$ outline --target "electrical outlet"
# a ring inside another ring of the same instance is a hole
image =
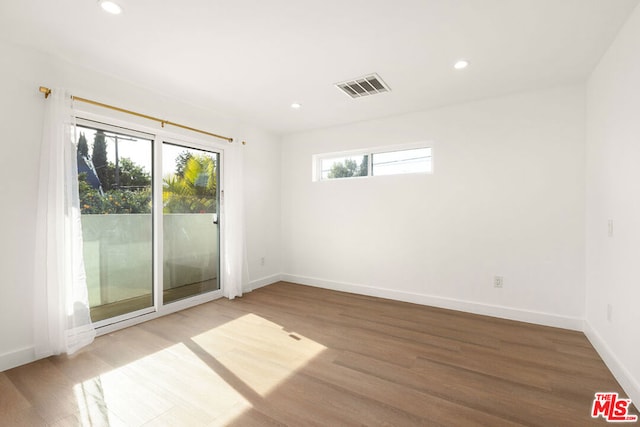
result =
[[[610,323],[612,321],[613,309],[612,305],[611,304],[607,304],[607,319]]]
[[[260,261],[260,265],[263,266],[265,266],[265,257],[261,257]]]
[[[503,286],[504,280],[503,276],[494,276],[494,287],[497,288],[502,288]]]
[[[608,221],[608,237],[613,237],[613,221],[614,220],[610,219]]]

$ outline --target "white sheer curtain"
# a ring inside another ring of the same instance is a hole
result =
[[[75,119],[70,95],[64,89],[54,89],[46,104],[40,163],[38,204],[37,209],[35,286],[34,293],[35,310],[34,315],[34,346],[37,359],[54,354],[73,353],[94,340],[95,331],[91,323],[84,265],[82,253],[82,234],[80,216],[75,138]]]
[[[224,257],[225,262],[223,272],[223,284],[224,294],[227,298],[232,299],[238,296],[242,296],[243,292],[248,290],[249,274],[246,254],[245,233],[244,198],[244,185],[243,181],[244,167],[243,148],[235,144],[224,150],[224,171],[225,185],[222,222],[224,239],[223,243]]]

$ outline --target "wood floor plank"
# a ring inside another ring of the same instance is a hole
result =
[[[179,406],[176,406],[145,424],[146,427],[159,427],[178,426],[201,427],[206,427],[212,425],[213,419],[207,414],[203,412]]]
[[[77,383],[85,381],[96,377],[115,368],[97,356],[95,352],[91,351],[82,351],[72,356],[62,356],[52,357],[49,359],[53,365],[71,381]],[[100,336],[97,340],[104,340]]]
[[[251,409],[242,414],[241,420],[230,420],[227,424],[228,426],[239,427],[284,427],[287,425],[269,416],[254,408]]]
[[[570,415],[566,413],[567,401],[552,395],[546,391],[479,373],[437,363],[432,363],[421,371],[403,368],[349,353],[344,353],[335,363],[366,374],[376,376],[409,388],[444,399],[475,410],[492,414],[521,424],[545,426],[562,421],[564,425],[580,425],[570,420]],[[513,410],[514,406],[520,408],[516,414]],[[540,408],[545,408],[544,412],[540,413]],[[483,393],[478,390],[489,390]]]
[[[595,392],[611,391],[626,396],[582,332],[572,331],[280,282],[232,300],[221,299],[97,338],[94,343],[72,357],[57,356],[0,373],[0,425],[95,426],[229,425],[240,426],[384,426],[388,425],[467,426],[568,426],[607,425],[605,419],[591,419],[590,412]]]
[[[126,423],[102,405],[97,406],[93,405],[86,405],[75,413],[59,420],[52,424],[47,424],[53,427],[82,427],[86,426],[97,427],[128,427],[131,425]]]
[[[0,372],[0,416],[9,412],[10,411],[14,411],[18,412],[30,408],[32,406],[29,402],[7,377],[4,373]]]
[[[34,408],[39,415],[48,422],[54,422],[66,417],[77,411],[76,399],[73,388],[74,383],[55,367],[49,358],[29,364],[5,372],[6,376]]]
[[[304,370],[305,374],[321,379],[326,382],[347,391],[352,395],[369,399],[375,402],[372,406],[386,406],[393,409],[398,413],[403,413],[415,417],[414,422],[406,425],[433,424],[442,425],[449,425],[453,413],[456,421],[459,425],[521,425],[516,422],[503,417],[497,417],[490,413],[466,406],[452,400],[447,400],[434,393],[425,393],[420,388],[408,387],[395,379],[359,369],[352,369],[339,362],[340,355],[332,365],[315,360]],[[396,371],[406,369],[401,367],[372,359],[378,366],[385,365],[390,367],[391,371]],[[359,355],[361,362],[368,363],[367,359]]]
[[[22,427],[48,427],[50,424],[45,421],[45,420],[38,412],[35,408],[31,407],[26,409],[13,411],[14,410],[10,410],[1,414],[0,415],[0,420],[3,426]]]

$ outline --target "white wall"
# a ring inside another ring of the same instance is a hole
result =
[[[515,95],[373,121],[288,136],[283,140],[282,174],[283,254],[285,279],[313,285],[577,329],[581,329],[584,312],[585,137],[584,86],[577,86]],[[434,149],[434,175],[411,175],[311,182],[312,154],[413,142],[430,141]],[[493,275],[504,275],[504,289],[493,288]]]
[[[37,90],[40,85],[51,87],[65,86],[77,95],[120,106],[247,141],[244,151],[245,163],[247,238],[250,278],[254,287],[276,280],[281,269],[280,246],[280,139],[271,134],[238,122],[219,113],[208,111],[167,98],[97,72],[78,67],[47,55],[0,41],[0,57],[3,65],[0,69],[0,146],[0,198],[2,205],[0,212],[0,353],[0,371],[32,359],[32,301],[35,211],[40,143],[45,100]],[[139,122],[146,126],[157,126],[147,121],[129,116],[117,115],[113,117]],[[256,260],[263,256],[267,259],[263,267]],[[102,114],[115,114],[102,110],[94,110]]]
[[[245,150],[245,175],[244,179],[245,191],[245,214],[247,242],[247,257],[249,265],[250,287],[254,289],[274,282],[279,280],[282,269],[281,238],[281,198],[280,175],[281,166],[280,145],[280,137],[265,139],[260,131],[253,129],[247,129],[244,134],[249,149]],[[264,264],[260,261],[264,257]]]
[[[636,8],[616,39],[590,77],[587,88],[587,211],[586,234],[587,255],[586,272],[586,332],[594,345],[637,406],[640,401],[640,54],[640,8]],[[608,222],[613,219],[613,237],[608,237]],[[607,318],[608,306],[611,306],[611,317]]]

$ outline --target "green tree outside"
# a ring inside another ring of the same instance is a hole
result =
[[[79,190],[81,210],[82,214],[151,214],[152,202],[151,175],[145,169],[128,158],[119,158],[119,186],[115,189],[115,164],[107,160],[107,148],[105,136],[102,131],[97,131],[94,140],[94,145],[91,159],[101,184],[102,192],[92,187],[87,181],[86,173],[79,174]],[[217,166],[215,157],[204,154],[195,155],[186,150],[177,157],[175,174],[166,177],[163,181],[163,212],[168,213],[215,213],[217,208]],[[81,134],[78,143],[78,153],[80,155],[87,138]]]
[[[95,135],[91,159],[101,186],[102,192],[92,187],[87,181],[86,172],[78,175],[80,204],[82,214],[117,214],[150,213],[152,196],[151,187],[151,176],[145,169],[128,158],[119,158],[119,188],[115,188],[115,182],[116,168],[114,163],[107,160],[107,145],[104,131],[98,130]],[[88,157],[88,146],[85,134],[81,133],[78,140],[77,150],[79,156]]]
[[[178,157],[176,164],[176,173],[163,179],[163,213],[216,213],[217,183],[216,162],[213,157],[206,155],[196,155],[186,152]]]
[[[139,188],[151,186],[151,176],[145,169],[128,158],[124,157],[119,159],[119,188]],[[107,182],[102,182],[103,189],[109,190],[116,189],[115,170],[116,168],[114,162],[108,162],[106,169],[105,180]]]
[[[83,132],[80,134],[78,143],[77,148],[79,154],[84,157],[87,158],[89,157],[87,140],[86,137]]]
[[[362,161],[359,166],[355,160],[351,159],[346,159],[342,162],[337,162],[333,164],[329,172],[328,177],[329,179],[362,176],[368,176],[368,155],[364,155]]]
[[[94,140],[91,160],[94,166],[98,178],[104,191],[108,191],[110,188],[107,177],[108,173],[107,169],[108,165],[107,156],[107,146],[104,132],[102,130],[98,130],[95,135]]]
[[[86,182],[86,174],[82,173],[78,176],[79,182],[79,186],[80,206],[82,214],[146,214],[151,213],[151,191],[150,187],[137,190],[110,190],[103,195]]]
[[[178,155],[175,161],[176,165],[176,170],[175,175],[176,175],[181,178],[184,177],[184,174],[188,160],[193,157],[192,153],[186,150],[184,151]]]

